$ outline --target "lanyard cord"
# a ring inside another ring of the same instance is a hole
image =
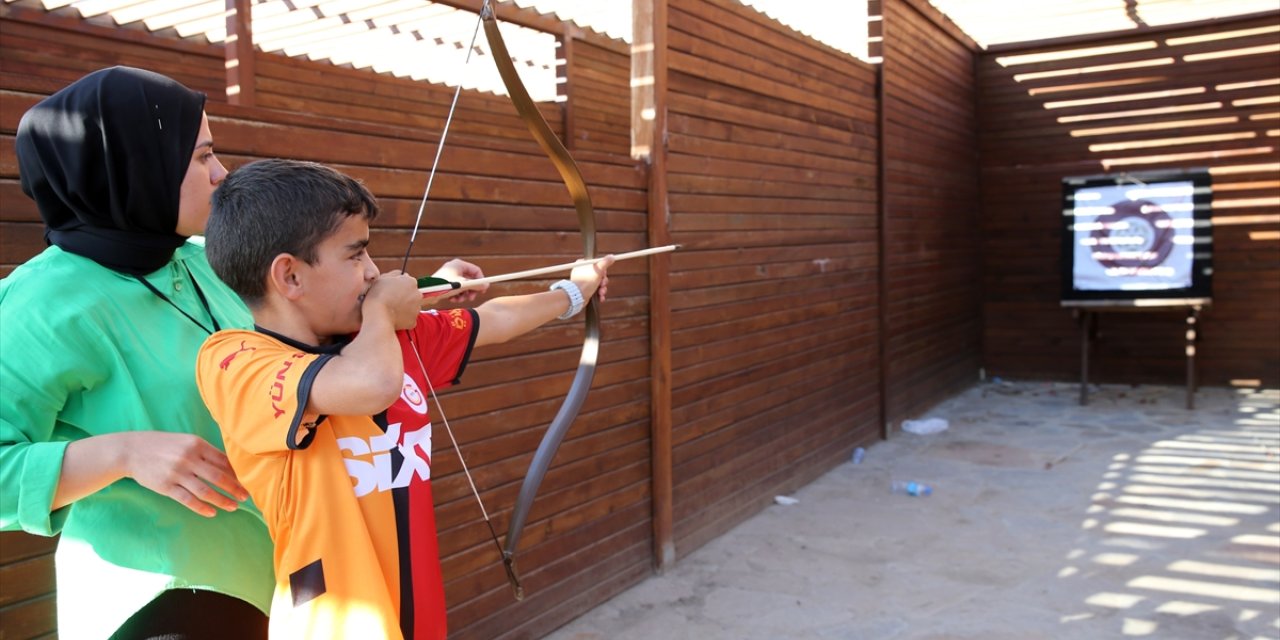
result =
[[[220,326],[210,307],[202,290],[188,267],[184,264],[182,265],[195,289],[198,298],[212,324],[212,330],[191,315],[144,278],[135,274],[134,277],[155,295],[175,309],[197,326],[210,335],[220,330]]]

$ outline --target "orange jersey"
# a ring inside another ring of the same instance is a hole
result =
[[[468,360],[478,328],[475,313],[466,309],[421,313],[416,329],[399,333],[405,368],[405,384],[400,398],[379,416],[319,416],[305,409],[315,375],[342,347],[322,348],[299,344],[276,334],[241,330],[217,332],[204,343],[197,360],[197,382],[204,400],[222,430],[228,456],[237,475],[263,513],[275,547],[274,562],[277,583],[271,609],[271,638],[406,638],[429,640],[446,637],[445,610],[430,482],[431,427],[427,413],[428,386],[421,367],[438,390],[457,382]],[[406,339],[411,334],[417,355]]]

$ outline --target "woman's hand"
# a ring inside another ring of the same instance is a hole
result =
[[[225,454],[200,437],[190,434],[155,431],[130,431],[95,436],[71,442],[65,451],[58,483],[50,510],[55,511],[96,492],[123,478],[131,478],[148,489],[177,501],[198,514],[212,518],[219,510],[234,511],[240,501],[248,499],[248,493],[236,478]],[[214,489],[219,489],[233,497],[228,497]]]
[[[215,507],[229,512],[237,509],[237,503],[250,497],[244,487],[238,482],[225,454],[203,439],[195,435],[154,431],[140,431],[119,434],[127,437],[124,454],[126,475],[148,489],[177,501],[196,513],[210,518],[216,514]],[[233,496],[234,500],[218,492],[215,488]]]

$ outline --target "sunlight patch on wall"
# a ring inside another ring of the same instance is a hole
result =
[[[1254,155],[1268,155],[1274,152],[1275,148],[1269,146],[1241,149],[1230,149],[1178,154],[1164,154],[1138,157],[1105,159],[1101,161],[1104,168],[1108,170],[1114,167],[1124,166],[1198,162],[1202,163],[1224,158]]]
[[[1198,111],[1211,110],[1221,108],[1223,103],[1219,102],[1210,102],[1185,105],[1113,112],[1104,112],[1071,116],[1065,116],[1057,118],[1057,122],[1064,124],[1101,120],[1116,119],[1139,116],[1149,116],[1166,115]]]
[[[1179,96],[1202,94],[1206,92],[1205,87],[1189,87],[1185,88],[1128,94],[1114,94],[1101,97],[1047,102],[1043,105],[1045,109],[1052,109],[1135,101],[1161,99]]]
[[[1090,57],[1154,49],[1159,45],[1154,41],[1148,40],[1138,42],[1110,45],[1063,49],[1054,51],[996,57],[996,62],[1005,67]]]

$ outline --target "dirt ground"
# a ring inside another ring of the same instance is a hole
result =
[[[682,557],[666,574],[648,579],[549,636],[552,640],[753,639],[924,639],[1280,638],[1280,390],[1200,389],[1195,411],[1185,410],[1182,387],[1104,386],[1093,392],[1089,406],[1079,407],[1077,385],[1036,383],[986,383],[949,400],[927,415],[948,420],[948,429],[935,435],[901,434],[867,449],[862,464],[845,463],[791,496],[797,504],[775,504],[718,539]],[[932,496],[916,497],[891,492],[891,483],[908,479],[930,484]]]

